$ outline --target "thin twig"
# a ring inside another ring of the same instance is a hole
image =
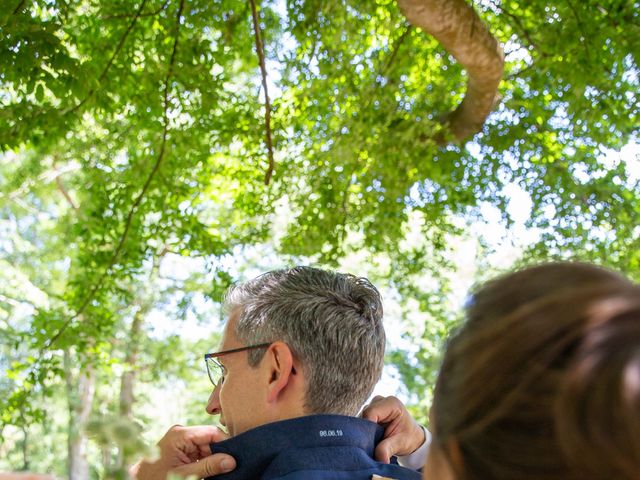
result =
[[[400,47],[411,32],[413,27],[409,24],[401,35],[394,43],[392,52],[384,68],[381,73],[382,75],[386,75],[396,58],[399,51]]]
[[[164,158],[169,126],[168,112],[169,108],[169,95],[170,83],[173,72],[178,44],[180,27],[180,20],[184,6],[185,0],[181,0],[177,15],[177,20],[176,33],[167,73],[164,83],[163,104],[163,129],[162,138],[158,155],[152,170],[148,176],[140,192],[134,201],[126,218],[124,230],[117,245],[106,269],[95,283],[79,308],[73,316],[68,319],[44,347],[46,349],[50,348],[60,337],[73,321],[77,319],[84,311],[120,256],[125,242],[128,236],[131,225],[138,208],[147,192],[151,183],[159,169]]]
[[[13,307],[17,307],[23,304],[27,304],[31,306],[35,309],[37,310],[37,309],[33,303],[26,300],[13,298],[0,293],[0,301],[6,303],[7,303]]]
[[[145,17],[149,17],[158,15],[161,12],[166,9],[170,1],[171,0],[166,0],[163,5],[154,11],[141,13],[137,16],[138,18]],[[135,17],[137,14],[120,14],[116,15],[108,15],[100,18],[103,20],[108,20],[121,19]]]
[[[21,0],[17,6],[12,13],[12,15],[16,15],[22,8],[24,6],[25,0]]]
[[[393,46],[390,54],[384,66],[374,78],[380,76],[385,77],[396,59],[401,46],[409,35],[413,28],[412,24],[408,24],[403,33],[393,42]],[[367,112],[369,109],[372,103],[376,98],[373,93],[379,87],[378,83],[374,81],[374,82],[368,85],[366,89],[362,92],[361,96],[366,99],[366,102],[361,109],[362,112]]]
[[[128,36],[138,20],[147,1],[148,0],[142,0],[142,1],[134,17],[127,28],[125,32],[122,36],[115,50],[98,79],[98,83],[102,83],[112,65],[123,46]],[[86,103],[95,93],[97,89],[91,89],[85,98],[76,105],[63,113],[68,114],[73,113]]]
[[[530,47],[540,50],[537,42],[532,38],[531,34],[524,26],[518,16],[504,9],[502,5],[497,4],[495,1],[490,2],[502,13],[506,16],[510,18],[518,28],[527,40]]]
[[[3,28],[7,26],[10,20],[9,16],[15,15],[23,8],[25,1],[26,0],[21,0],[18,4],[13,11],[11,15],[7,15],[7,20],[4,24],[0,26],[0,28]]]
[[[567,3],[575,19],[583,38],[582,45],[583,43],[586,53],[587,58],[590,62],[590,53],[589,46],[590,40],[588,35],[587,35],[582,22],[574,5],[570,0],[566,0],[566,4]]]
[[[509,74],[506,78],[506,80],[512,80],[521,76],[525,72],[530,70],[536,66],[533,62],[532,63],[513,73]]]
[[[272,141],[271,122],[271,108],[267,84],[267,73],[265,63],[264,45],[261,38],[260,31],[259,19],[255,3],[255,0],[250,0],[253,21],[256,49],[259,60],[262,78],[262,82],[265,98],[265,133],[269,164],[264,181],[265,185],[269,185],[272,176],[274,171],[275,165]]]
[[[75,203],[66,189],[59,175],[58,174],[55,178],[56,183],[59,190],[63,195],[70,206],[71,206],[73,210],[77,211],[78,207]]]

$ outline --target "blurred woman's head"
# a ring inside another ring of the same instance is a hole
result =
[[[468,306],[466,322],[450,340],[436,386],[432,416],[434,444],[424,477],[435,480],[447,478],[442,470],[450,470],[450,478],[470,480],[625,479],[640,479],[640,288],[617,274],[591,265],[571,263],[555,263],[530,268],[500,277],[478,288]]]

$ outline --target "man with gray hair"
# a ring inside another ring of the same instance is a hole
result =
[[[231,289],[227,295],[225,304],[229,317],[223,349],[228,345],[230,329],[235,339],[244,346],[263,345],[248,352],[248,364],[255,369],[263,358],[282,346],[271,347],[276,341],[284,344],[291,355],[293,372],[304,378],[303,407],[306,414],[325,413],[356,415],[380,378],[384,362],[385,336],[382,320],[383,310],[380,296],[376,288],[366,279],[307,267],[298,267],[293,269],[269,272]],[[209,372],[223,373],[224,366],[231,358],[218,354],[206,358]],[[219,413],[219,390],[213,390],[207,410],[211,413]],[[231,434],[236,434],[233,425],[228,425]],[[221,412],[221,420],[225,419],[225,412]]]
[[[229,318],[224,330],[220,351],[205,355],[208,373],[214,386],[206,408],[209,414],[220,414],[220,423],[227,428],[230,439],[210,444],[211,452],[233,455],[237,464],[236,470],[220,477],[231,479],[259,479],[315,480],[343,478],[368,480],[372,478],[419,479],[420,473],[396,465],[377,462],[373,458],[376,444],[383,439],[384,429],[370,421],[355,417],[381,376],[385,346],[381,299],[377,290],[367,279],[308,267],[269,272],[233,288],[227,295],[226,302]],[[186,463],[198,457],[198,453],[188,456]]]

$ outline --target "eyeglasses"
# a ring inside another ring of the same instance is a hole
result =
[[[218,352],[205,354],[204,357],[206,364],[208,375],[214,387],[214,388],[224,382],[224,378],[226,374],[226,369],[217,359],[217,357],[228,354],[244,351],[252,350],[260,348],[266,348],[270,346],[271,342],[265,343],[254,345]]]

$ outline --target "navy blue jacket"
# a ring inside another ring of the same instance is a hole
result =
[[[228,440],[210,445],[212,453],[228,453],[236,459],[237,467],[230,473],[209,478],[208,480],[324,480],[331,479],[370,480],[374,474],[399,480],[419,480],[422,476],[418,472],[395,465],[388,465],[373,460],[374,447],[382,438],[385,429],[369,421],[354,417],[334,415],[313,415],[267,424],[250,430]]]

